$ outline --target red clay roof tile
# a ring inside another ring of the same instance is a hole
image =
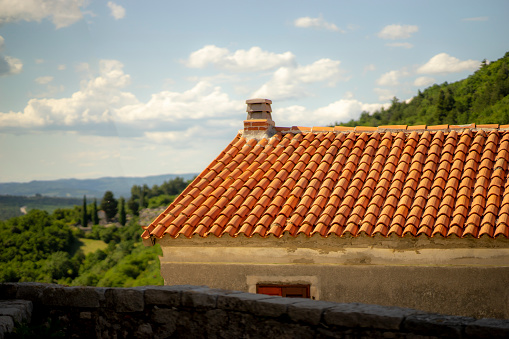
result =
[[[279,133],[268,139],[244,139],[239,133],[226,148],[186,189],[173,203],[144,230],[142,237],[214,236],[219,237],[227,234],[235,238],[238,234],[282,237],[303,234],[307,236],[356,236],[361,235],[404,236],[509,237],[509,180],[506,180],[509,157],[509,131],[497,125],[439,126],[403,126],[311,128],[297,127],[276,129]]]

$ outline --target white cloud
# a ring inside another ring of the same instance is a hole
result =
[[[125,17],[125,8],[123,7],[122,6],[110,1],[107,4],[111,11],[111,15],[117,20],[121,19]]]
[[[82,19],[83,16],[80,7],[84,7],[87,1],[83,0],[25,0],[21,1],[17,0],[4,0],[0,2],[0,25],[11,22],[24,21],[34,21],[39,22],[46,18],[50,18],[57,29],[66,27]]]
[[[344,31],[339,29],[335,24],[325,21],[322,16],[320,16],[316,18],[307,17],[303,17],[299,18],[294,21],[294,25],[297,27],[304,28],[317,28],[324,29],[332,31],[340,31],[344,34]]]
[[[193,88],[182,93],[165,91],[154,94],[148,102],[142,103],[131,93],[123,90],[130,82],[130,76],[124,73],[122,63],[115,60],[101,60],[99,64],[99,74],[84,84],[80,90],[74,93],[70,97],[59,99],[31,99],[28,103],[23,112],[14,112],[0,113],[0,129],[46,128],[54,129],[80,130],[86,134],[93,134],[109,123],[113,122],[119,126],[127,126],[141,134],[147,130],[152,131],[174,129],[185,129],[187,124],[200,119],[215,119],[242,112],[243,103],[231,100],[219,87],[214,87],[208,83],[200,82]]]
[[[4,56],[0,54],[0,76],[4,76],[21,73],[22,70],[23,64],[19,59],[12,57],[8,56]],[[5,43],[5,39],[1,36],[0,37],[0,52],[4,47]],[[1,6],[0,9],[1,11]]]
[[[35,59],[35,63],[37,64],[41,64],[44,63],[44,59]]]
[[[454,73],[458,72],[467,71],[473,71],[479,68],[480,62],[478,61],[469,59],[469,60],[462,61],[457,58],[451,56],[446,53],[440,53],[431,58],[428,62],[417,69],[417,73],[422,74]]]
[[[376,83],[381,86],[394,86],[399,85],[399,78],[410,75],[407,71],[403,70],[393,70],[383,74],[380,78],[376,80]]]
[[[173,143],[192,138],[193,136],[198,135],[203,135],[203,133],[206,133],[206,129],[201,126],[197,125],[191,127],[186,130],[176,131],[163,131],[149,132],[145,132],[145,136],[150,140],[159,143],[166,143],[171,142]]]
[[[366,111],[371,113],[383,107],[387,108],[387,104],[366,104],[354,99],[343,99],[332,103],[325,107],[315,110],[314,114],[322,120],[326,119],[328,120],[333,118],[332,122],[345,122],[350,120],[359,118],[362,112]]]
[[[23,67],[23,63],[18,59],[13,57],[0,55],[0,76],[5,76],[10,75],[17,74],[21,72]]]
[[[54,78],[51,76],[42,76],[44,77],[39,77],[34,80],[37,83],[43,85],[43,84],[47,84],[53,80]]]
[[[490,18],[486,16],[482,16],[481,17],[477,17],[465,18],[461,20],[463,21],[488,21],[489,19]]]
[[[214,45],[207,45],[202,48],[196,51],[191,53],[186,63],[187,66],[193,68],[203,68],[210,64],[221,64],[227,58],[230,53],[227,48],[221,48]]]
[[[393,47],[399,47],[406,48],[408,49],[413,48],[413,44],[409,43],[398,43],[394,42],[396,43],[387,43],[386,46]]]
[[[424,76],[420,77],[418,77],[414,82],[414,86],[419,87],[426,87],[434,83],[435,83],[435,79],[430,77]]]
[[[405,39],[410,38],[412,34],[418,31],[418,26],[414,25],[401,25],[393,24],[384,27],[378,34],[379,37],[383,39],[389,39],[393,40],[400,39]]]
[[[238,50],[232,53],[226,48],[221,48],[214,45],[208,45],[190,54],[186,64],[187,66],[193,68],[203,68],[210,64],[222,69],[234,71],[252,71],[267,70],[286,65],[291,65],[295,63],[295,57],[291,52],[287,52],[280,54],[264,51],[259,47],[255,46],[247,50]]]
[[[328,59],[321,59],[311,64],[306,66],[286,67],[282,67],[275,71],[271,79],[254,92],[253,97],[270,97],[271,99],[282,100],[291,98],[295,98],[307,95],[307,93],[301,85],[327,81],[331,86],[341,79],[342,70],[339,67],[340,61]]]
[[[205,82],[200,82],[191,89],[182,93],[176,92],[165,91],[153,94],[150,100],[146,103],[139,103],[132,105],[127,105],[121,108],[117,112],[118,118],[124,121],[137,122],[135,121],[174,122],[180,120],[186,120],[190,121],[199,119],[214,118],[237,111],[242,111],[242,104],[231,100],[227,94],[223,92],[220,87],[214,87],[210,84]]]
[[[0,128],[7,127],[26,128],[48,126],[75,126],[80,124],[101,123],[112,121],[114,117],[112,111],[127,104],[137,103],[136,98],[130,93],[120,91],[120,88],[125,87],[130,81],[129,75],[125,75],[122,70],[123,65],[119,62],[114,60],[101,60],[100,65],[100,72],[99,76],[91,80],[79,91],[73,93],[71,97],[59,99],[31,99],[28,103],[23,112],[12,112],[0,114]]]
[[[366,111],[371,113],[383,107],[387,108],[391,104],[369,104],[363,103],[355,99],[341,99],[326,106],[313,110],[309,110],[302,106],[295,105],[279,109],[273,113],[276,122],[278,126],[291,126],[295,125],[302,126],[325,126],[339,122],[346,122],[350,120],[359,118],[362,112]]]
[[[60,64],[62,65],[58,65],[57,69],[61,71],[66,69],[66,65],[64,64]]]

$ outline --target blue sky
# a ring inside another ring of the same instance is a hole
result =
[[[140,176],[173,173],[200,172],[235,136],[245,118],[245,99],[261,97],[273,100],[273,118],[278,126],[319,126],[357,118],[363,110],[371,112],[387,104],[393,96],[405,101],[433,83],[453,82],[464,78],[476,70],[483,59],[496,60],[508,51],[509,1],[194,1],[0,0],[0,182],[117,176]]]

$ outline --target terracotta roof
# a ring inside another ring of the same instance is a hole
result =
[[[413,126],[347,127],[276,127],[276,134],[268,139],[245,139],[240,132],[221,153],[163,213],[144,229],[143,238],[228,236],[295,237],[302,233],[308,236],[365,236],[428,237],[509,237],[509,125],[472,125],[463,126]]]

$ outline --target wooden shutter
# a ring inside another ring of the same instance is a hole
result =
[[[310,285],[289,285],[267,284],[257,284],[257,293],[260,294],[273,295],[292,298],[297,298],[295,297],[304,298],[310,298]]]

